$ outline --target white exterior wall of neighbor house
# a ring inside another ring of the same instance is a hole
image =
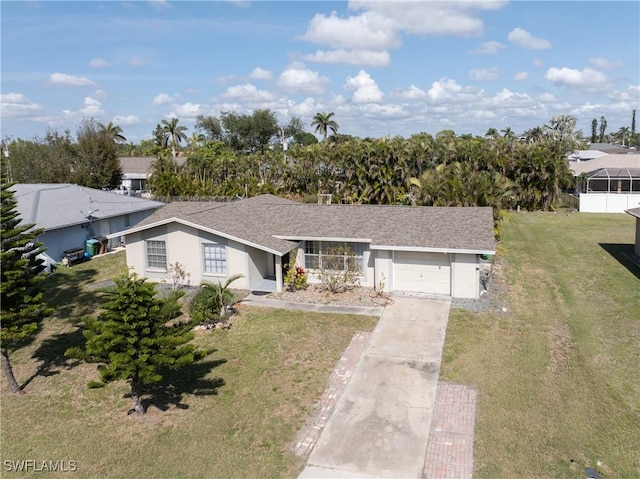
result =
[[[100,237],[104,237],[113,232],[121,231],[136,223],[141,221],[153,213],[153,210],[149,210],[93,221],[89,226],[89,222],[46,231],[38,237],[38,240],[46,245],[47,249],[46,254],[55,261],[62,261],[63,251],[74,248],[84,248],[86,239]],[[108,241],[111,248],[120,240],[115,238]]]
[[[243,275],[233,283],[233,287],[243,289],[249,289],[250,263],[255,264],[255,261],[251,262],[246,249],[254,250],[234,241],[223,238],[177,223],[165,225],[128,235],[126,248],[127,264],[137,274],[155,282],[170,281],[170,276],[167,270],[147,268],[146,240],[153,240],[165,241],[168,266],[179,262],[190,275],[190,284],[198,285],[204,282],[224,282],[229,277],[236,274]],[[227,273],[223,274],[204,273],[203,244],[213,242],[226,245]],[[254,253],[254,259],[258,256]]]
[[[623,213],[629,209],[635,208],[640,206],[640,194],[610,193],[583,193],[580,195],[579,208],[579,212],[606,213]]]

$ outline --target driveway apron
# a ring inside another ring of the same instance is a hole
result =
[[[355,368],[351,379],[328,421],[299,478],[421,478],[423,473],[429,433],[450,306],[450,299],[432,299],[412,297],[395,297],[393,305],[386,307],[370,339],[370,343]]]

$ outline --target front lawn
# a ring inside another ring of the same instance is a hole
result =
[[[171,378],[171,388],[154,391],[147,414],[140,418],[126,414],[130,406],[125,383],[114,383],[102,389],[88,390],[86,382],[97,377],[96,366],[62,361],[64,349],[82,340],[76,326],[82,315],[94,311],[99,303],[98,292],[91,286],[126,271],[123,254],[106,256],[59,272],[48,279],[48,297],[56,307],[56,315],[46,320],[36,339],[13,355],[15,373],[19,384],[27,383],[24,396],[11,395],[2,377],[1,442],[1,460],[76,461],[78,470],[74,476],[85,478],[207,478],[296,477],[305,462],[291,453],[291,445],[325,388],[333,368],[356,330],[371,330],[378,318],[350,315],[332,315],[243,307],[230,329],[199,331],[195,340],[202,349],[214,350],[208,357]],[[32,473],[10,473],[11,477],[32,477]]]
[[[559,212],[515,214],[504,226],[499,255],[508,290],[503,302],[507,313],[481,314],[456,309],[451,312],[441,372],[441,379],[477,386],[479,394],[474,453],[477,478],[583,478],[586,466],[596,467],[603,477],[640,478],[640,269],[629,259],[634,239],[634,219],[627,214],[607,215]]]

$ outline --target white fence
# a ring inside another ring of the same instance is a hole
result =
[[[630,194],[622,193],[580,193],[579,210],[581,212],[610,213],[624,213],[626,209],[640,207],[640,193],[634,193]]]

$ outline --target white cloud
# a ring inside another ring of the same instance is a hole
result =
[[[176,95],[172,96],[168,94],[164,93],[159,93],[159,94],[155,96],[152,102],[153,105],[159,105],[171,103],[175,102],[178,99],[179,95]]]
[[[99,89],[94,92],[93,96],[97,98],[105,98],[107,95],[106,91],[101,89]]]
[[[183,104],[178,105],[174,105],[170,116],[174,117],[183,118],[194,118],[200,115],[204,114],[204,112],[201,105],[188,102]]]
[[[250,83],[244,83],[246,84],[229,87],[221,96],[224,99],[241,101],[246,102],[259,102],[261,103],[274,101],[276,97],[268,91],[260,90]]]
[[[545,64],[540,60],[538,59],[534,59],[533,62],[534,66],[535,66],[539,68],[543,66]]]
[[[429,99],[435,102],[438,102],[450,99],[455,95],[462,92],[462,87],[458,85],[456,81],[452,79],[443,78],[443,79],[433,82],[430,89],[426,92]]]
[[[551,47],[551,43],[547,40],[542,38],[537,38],[535,37],[525,30],[521,28],[516,28],[508,34],[508,39],[514,44],[523,48],[534,50],[540,50],[547,49]]]
[[[87,78],[83,77],[69,75],[61,73],[53,73],[50,77],[50,83],[54,85],[69,86],[95,86],[95,83],[91,80]]]
[[[425,91],[419,88],[412,84],[407,88],[398,90],[393,92],[392,96],[397,97],[408,100],[413,100],[425,98],[428,95]]]
[[[304,118],[312,117],[316,113],[320,110],[319,109],[314,99],[308,96],[303,102],[294,104],[290,106],[289,111],[292,115]]]
[[[468,75],[471,80],[478,81],[485,81],[494,80],[498,79],[499,75],[499,69],[494,67],[495,68],[491,68],[475,69],[471,70]]]
[[[281,73],[278,79],[278,85],[285,90],[292,92],[301,92],[311,94],[322,94],[330,81],[327,77],[321,76],[318,72],[314,72],[306,68],[301,64],[295,63]]]
[[[544,103],[558,102],[555,96],[551,93],[546,92],[544,93],[543,93],[538,96],[538,100]]]
[[[544,78],[558,85],[586,89],[593,89],[600,88],[608,84],[608,79],[605,74],[589,67],[584,68],[582,71],[565,67],[559,68],[552,67],[548,69]]]
[[[271,71],[264,69],[260,67],[256,67],[248,76],[250,79],[261,80],[268,80],[272,79],[273,76]]]
[[[474,54],[495,54],[506,47],[506,46],[496,41],[489,41],[482,43],[478,49],[470,51],[469,53]]]
[[[381,15],[374,11],[365,12],[359,15],[351,16],[345,18],[339,17],[334,10],[329,16],[317,13],[309,23],[309,27],[301,39],[312,43],[328,45],[335,49],[364,49],[383,50],[400,47],[401,43],[400,35],[392,20]]]
[[[622,66],[622,61],[610,61],[605,58],[601,57],[591,57],[589,60],[590,64],[596,68],[603,69],[609,69],[618,68]]]
[[[523,71],[516,73],[513,78],[515,79],[513,80],[521,81],[525,80],[529,77],[529,73],[525,71]]]
[[[624,101],[635,102],[635,106],[633,108],[637,109],[638,102],[640,102],[640,85],[629,85],[626,89],[622,91],[616,90],[612,90],[607,96],[612,99],[620,101]]]
[[[40,105],[32,101],[27,97],[24,94],[12,92],[13,93],[1,94],[0,97],[0,109],[2,117],[14,118],[27,117],[42,111],[43,107]]]
[[[403,2],[374,2],[366,0],[351,0],[348,5],[353,14],[340,16],[334,11],[328,15],[316,14],[309,23],[307,30],[299,39],[316,44],[326,45],[336,52],[319,51],[304,58],[309,61],[356,64],[381,65],[390,49],[401,47],[403,35],[454,35],[458,36],[479,35],[483,32],[483,21],[475,15],[476,11],[500,8],[506,4],[506,0],[493,1]],[[357,56],[348,56],[348,51],[353,51]],[[378,55],[357,52],[380,52]],[[486,48],[497,48],[494,44]]]
[[[390,62],[390,57],[389,52],[385,50],[381,51],[365,50],[352,50],[338,49],[336,50],[324,51],[318,50],[314,53],[305,55],[304,59],[308,61],[320,63],[338,63],[356,65],[381,66],[387,66]]]
[[[383,94],[376,83],[366,71],[360,70],[357,76],[353,77],[348,77],[344,86],[348,90],[353,92],[352,100],[356,103],[377,103],[383,101]]]
[[[67,109],[63,110],[63,114],[68,117],[76,118],[80,117],[87,118],[97,118],[103,115],[104,113],[101,102],[96,99],[88,96],[84,98],[84,103],[82,107],[77,110],[73,110]]]
[[[137,116],[133,115],[121,116],[123,115],[117,115],[113,117],[113,123],[117,125],[124,126],[122,125],[127,126],[134,125],[140,123],[140,119]]]
[[[102,68],[111,66],[115,64],[114,62],[110,62],[102,58],[94,58],[89,61],[89,66],[96,68]]]

